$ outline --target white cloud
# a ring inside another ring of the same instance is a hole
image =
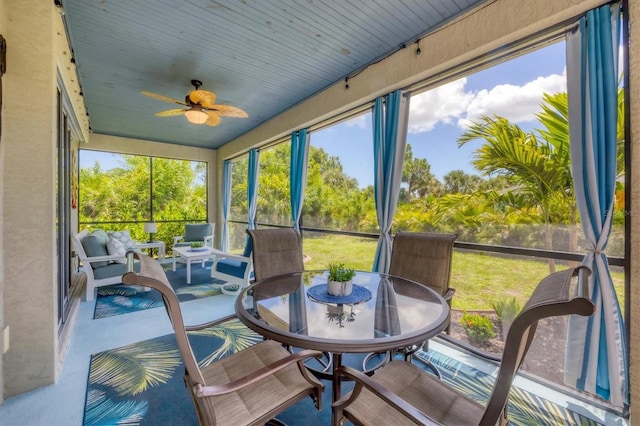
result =
[[[463,91],[467,81],[466,77],[438,87],[427,92],[422,93],[411,98],[410,103],[409,133],[414,133],[429,132],[440,121],[445,123],[449,123],[456,119],[461,117],[474,96],[472,93]]]
[[[554,93],[566,91],[566,70],[561,74],[553,74],[535,79],[520,86],[508,84],[498,85],[489,90],[484,89],[475,93],[464,89],[468,78],[463,78],[412,97],[410,107],[409,133],[429,132],[438,122],[447,123],[455,122],[460,127],[465,128],[470,121],[477,120],[483,115],[491,116],[496,115],[502,116],[515,123],[520,123],[535,120],[535,114],[539,111],[543,93]]]
[[[540,104],[542,100],[543,93],[554,93],[566,91],[566,70],[561,74],[554,74],[544,77],[540,77],[521,86],[506,84],[496,86],[490,90],[484,89],[475,94],[474,100],[469,103],[466,111],[466,115],[458,120],[459,127],[465,127],[472,121],[476,121],[483,115],[492,116],[497,115],[506,118],[510,121],[515,123],[531,121],[535,120],[535,114],[540,111]]]

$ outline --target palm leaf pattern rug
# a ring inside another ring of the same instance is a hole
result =
[[[92,355],[88,380],[83,425],[197,425],[197,418],[188,392],[183,381],[184,368],[175,341],[174,334],[164,336]],[[234,318],[207,329],[188,333],[196,357],[202,366],[261,341],[262,337],[247,328]],[[511,396],[509,408],[511,425],[600,425],[600,423],[514,386]],[[445,380],[464,393],[484,404],[487,400],[493,383],[491,376],[435,351],[419,354],[438,366]],[[323,397],[323,409],[319,414],[313,407],[311,401],[303,401],[279,415],[279,419],[290,425],[318,425],[329,424],[331,405],[329,399],[331,394],[330,383],[325,381],[326,388]],[[423,365],[418,359],[414,358],[416,365]]]
[[[161,295],[156,291],[146,291],[135,286],[113,285],[98,288],[97,296],[94,314],[94,319],[103,318],[163,306]],[[226,282],[210,277],[211,262],[206,262],[204,267],[197,263],[191,265],[191,284],[186,284],[186,268],[185,264],[179,264],[174,272],[170,263],[162,264],[168,279],[181,302],[200,298],[221,295],[220,284]]]

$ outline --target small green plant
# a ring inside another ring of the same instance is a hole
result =
[[[351,268],[346,268],[343,263],[329,263],[328,266],[329,275],[328,279],[329,281],[344,282],[351,280],[355,275],[355,270]]]
[[[494,327],[492,321],[486,316],[479,314],[469,314],[465,312],[461,319],[461,323],[469,338],[472,343],[482,344],[487,342],[487,341],[495,336]]]
[[[202,242],[191,242],[190,245],[191,248],[200,248],[204,246],[204,243]]]
[[[514,319],[521,309],[521,307],[515,296],[511,299],[503,299],[496,302],[492,304],[492,308],[494,309],[499,320],[503,321],[505,320],[509,321]]]
[[[496,302],[491,305],[495,311],[498,318],[501,322],[505,330],[505,334],[511,324],[516,316],[521,310],[521,306],[515,296],[511,299],[503,299]]]

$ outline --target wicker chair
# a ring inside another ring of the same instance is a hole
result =
[[[123,276],[123,283],[131,285],[142,285],[159,291],[162,295],[169,318],[173,326],[178,346],[186,368],[185,382],[190,392],[201,425],[254,425],[263,424],[292,405],[308,396],[313,399],[317,408],[321,409],[321,395],[325,386],[303,366],[303,360],[322,355],[316,351],[301,351],[293,355],[275,341],[263,341],[234,354],[201,368],[194,357],[186,331],[198,330],[215,325],[218,321],[200,325],[185,327],[178,299],[165,274],[164,270],[158,262],[144,254],[130,252],[128,255],[140,260],[140,273],[128,272]]]
[[[299,232],[292,228],[280,228],[278,229],[260,229],[246,230],[252,240],[253,252],[253,265],[254,279],[257,281],[269,278],[274,276],[303,271],[304,267],[301,237]]]
[[[394,425],[415,424],[486,425],[507,425],[507,401],[512,382],[531,344],[539,319],[574,314],[589,316],[594,312],[594,304],[586,297],[586,278],[590,273],[588,268],[581,266],[551,274],[541,281],[522,310],[515,318],[509,330],[493,390],[486,407],[471,399],[407,361],[395,360],[378,370],[371,378],[349,367],[344,367],[341,372],[342,377],[357,381],[354,390],[333,404],[335,424],[342,424],[345,418],[357,425],[384,424]],[[582,292],[576,293],[575,284],[581,287]],[[574,293],[583,296],[573,297]]]

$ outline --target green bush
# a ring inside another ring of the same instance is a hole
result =
[[[514,296],[511,300],[504,299],[500,300],[492,304],[493,309],[494,309],[499,320],[504,324],[510,324],[519,312],[520,312],[521,308],[520,304]]]
[[[465,312],[461,319],[461,323],[469,338],[470,342],[478,344],[486,343],[487,341],[495,336],[494,327],[492,321],[486,316],[478,314],[468,314]]]

